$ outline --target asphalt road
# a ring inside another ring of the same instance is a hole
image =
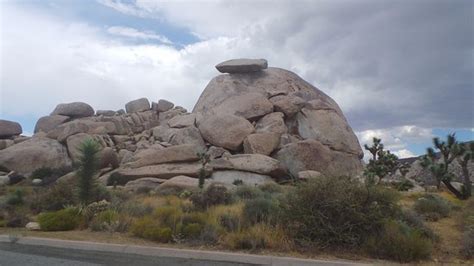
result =
[[[181,265],[185,266],[190,265],[203,266],[207,265],[212,266],[228,266],[259,265],[257,264],[248,264],[228,262],[222,262],[206,260],[169,257],[165,257],[147,256],[134,254],[98,251],[91,251],[71,249],[43,246],[6,243],[0,243],[0,266],[14,266],[19,265],[24,266],[35,265],[33,266],[42,265],[52,266],[61,265],[75,266],[78,265],[84,265],[88,266],[97,265],[137,266],[142,265],[168,266]]]

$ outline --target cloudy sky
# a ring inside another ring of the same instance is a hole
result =
[[[295,72],[331,96],[338,102],[363,144],[375,136],[381,137],[388,148],[403,157],[421,154],[430,143],[431,137],[455,132],[463,140],[474,140],[474,66],[474,1],[399,0],[255,1],[206,1],[98,0],[4,1],[0,2],[0,50],[0,118],[19,121],[26,133],[32,132],[37,119],[50,113],[58,102],[85,101],[97,109],[120,109],[130,100],[144,96],[155,102],[163,97],[190,110],[209,80],[219,73],[213,68],[217,63],[232,58],[266,58],[271,66],[285,68]]]

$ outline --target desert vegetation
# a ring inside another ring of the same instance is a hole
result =
[[[203,170],[197,187],[186,189],[169,187],[152,190],[130,192],[119,186],[129,181],[117,174],[111,175],[108,181],[108,189],[97,182],[97,147],[93,140],[86,140],[81,147],[81,154],[73,179],[56,178],[61,169],[39,169],[32,174],[32,178],[55,179],[55,181],[36,188],[28,185],[29,179],[12,186],[1,186],[1,199],[0,226],[7,228],[23,227],[30,221],[36,221],[42,231],[59,231],[84,230],[142,238],[153,242],[253,252],[298,252],[304,255],[319,253],[342,254],[346,257],[361,259],[373,258],[402,262],[423,261],[438,256],[437,252],[444,249],[444,231],[437,231],[437,225],[447,221],[455,221],[454,228],[460,236],[460,242],[453,256],[458,260],[472,259],[474,246],[474,201],[449,192],[404,192],[411,187],[404,181],[396,186],[380,181],[403,166],[396,163],[396,156],[384,150],[381,140],[374,138],[374,146],[365,146],[373,155],[366,169],[364,178],[356,179],[348,177],[316,176],[303,181],[294,181],[284,185],[265,183],[261,185],[247,185],[241,180],[235,179],[232,185],[208,184]],[[209,160],[201,155],[203,167]]]

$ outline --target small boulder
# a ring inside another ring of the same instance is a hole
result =
[[[258,154],[269,155],[279,146],[280,140],[280,135],[276,133],[255,133],[247,136],[244,140],[243,145],[244,149],[244,153],[251,154]]]
[[[97,110],[96,113],[97,116],[114,116],[118,113],[116,111],[110,110]]]
[[[283,118],[284,118],[284,114],[280,112],[275,112],[266,115],[256,122],[256,132],[259,133],[272,133],[283,134],[288,132],[288,129]]]
[[[165,112],[173,108],[174,106],[174,104],[173,103],[163,99],[160,99],[157,104],[156,109],[159,112]]]
[[[126,112],[129,113],[141,112],[150,110],[150,104],[147,98],[141,98],[128,102],[125,106]]]
[[[195,124],[196,118],[196,114],[186,114],[184,115],[179,115],[172,118],[168,121],[168,123],[169,127],[174,128],[181,128],[185,127],[194,126]]]
[[[225,148],[234,151],[239,150],[245,137],[254,132],[254,128],[248,120],[234,115],[212,115],[202,120],[199,126],[199,129],[204,139],[213,145]]]
[[[317,178],[322,176],[322,174],[320,172],[311,170],[308,170],[304,171],[299,171],[297,175],[298,179],[303,180],[308,180],[312,178]]]
[[[290,95],[277,95],[277,96],[270,98],[270,101],[274,106],[275,111],[284,113],[286,117],[292,117],[302,109],[306,103],[305,100],[299,97]]]
[[[68,116],[73,118],[77,118],[93,116],[94,114],[94,110],[89,104],[82,102],[73,102],[71,103],[63,103],[56,106],[56,107],[51,114],[52,115],[61,115]]]
[[[160,186],[160,184],[161,184],[167,180],[162,179],[149,177],[144,177],[146,178],[141,178],[131,181],[127,182],[126,186],[125,184],[125,189],[131,191],[137,191],[143,188],[147,189],[152,190]]]
[[[43,132],[47,133],[48,132],[54,129],[58,126],[66,122],[70,119],[70,117],[62,115],[52,115],[50,116],[45,116],[40,118],[37,122],[35,126],[34,133]]]
[[[174,187],[182,189],[193,189],[198,188],[199,184],[199,179],[186,176],[182,175],[178,176],[176,176],[168,180],[167,180],[161,184],[160,188]]]
[[[9,138],[16,135],[20,135],[22,132],[22,128],[20,124],[16,122],[7,120],[4,120],[0,119],[0,138]]]
[[[41,230],[39,223],[35,222],[30,222],[26,224],[25,228],[30,231],[37,231]]]
[[[268,64],[267,60],[263,59],[231,59],[233,60],[228,60],[221,63],[215,66],[218,71],[222,73],[240,73],[257,72],[267,68]]]
[[[32,185],[36,186],[40,186],[42,184],[42,180],[40,179],[33,179],[32,181]]]
[[[187,162],[198,161],[199,159],[198,153],[201,152],[201,148],[197,145],[189,144],[184,144],[161,149],[148,149],[141,151],[134,156],[135,161],[134,161],[129,165],[134,168],[145,166],[148,165],[153,165],[165,163],[178,162]]]

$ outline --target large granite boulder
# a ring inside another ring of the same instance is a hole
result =
[[[199,129],[204,139],[213,145],[236,151],[239,150],[245,138],[250,134],[254,132],[254,128],[248,120],[234,115],[224,114],[226,115],[212,115],[202,120],[202,121],[199,125]]]
[[[129,165],[134,168],[150,165],[153,165],[165,163],[180,162],[189,162],[198,161],[199,159],[198,153],[202,151],[200,146],[191,144],[185,144],[181,145],[173,146],[167,148],[159,149],[146,149],[137,153],[134,157],[134,161]]]
[[[183,175],[193,177],[198,177],[202,167],[202,164],[199,162],[194,162],[190,163],[168,163],[156,165],[146,166],[141,167],[137,168],[129,168],[121,169],[117,172],[129,178],[137,179],[144,177],[152,177],[164,179],[169,179],[176,176]],[[205,168],[206,173],[210,173],[211,169],[209,168]]]
[[[59,115],[52,115],[50,116],[45,116],[40,118],[37,122],[35,126],[34,133],[43,132],[47,133],[47,132],[51,131],[60,125],[68,121],[70,118],[69,116]]]
[[[270,176],[254,173],[242,171],[230,170],[224,171],[216,171],[212,173],[210,179],[206,180],[206,184],[208,182],[223,183],[221,184],[232,185],[236,181],[240,180],[245,184],[250,186],[259,185],[267,183],[275,183]]]
[[[138,112],[146,111],[150,110],[150,104],[147,98],[141,98],[129,102],[125,105],[126,111],[127,113],[131,113]]]
[[[67,116],[72,118],[76,118],[93,116],[94,114],[94,110],[89,104],[82,102],[73,102],[71,103],[63,103],[56,106],[56,107],[51,114],[52,115],[62,115]]]
[[[362,160],[363,153],[358,141],[337,103],[323,92],[290,71],[271,67],[267,69],[263,67],[255,71],[233,71],[229,74],[219,75],[211,80],[201,95],[193,110],[198,119],[197,124],[205,140],[216,146],[239,152],[242,142],[244,142],[244,152],[270,155],[281,162],[295,178],[299,172],[306,170],[318,171],[324,174],[339,175],[357,175],[362,168]],[[229,114],[233,115],[254,123],[255,132],[245,131],[237,137],[231,134],[236,132],[233,128],[237,123],[228,117],[219,120],[214,117]],[[246,64],[232,63],[240,67]],[[276,134],[265,136],[256,134]],[[232,65],[226,62],[222,65]]]
[[[7,120],[4,120],[0,119],[0,138],[9,138],[13,136],[20,135],[22,132],[22,128],[20,124],[16,122]]]
[[[48,167],[53,169],[62,168],[69,168],[72,164],[66,148],[57,141],[52,139],[41,137],[33,137],[31,139],[9,147],[0,151],[0,165],[8,169],[24,175],[28,175],[35,170],[44,167]]]
[[[286,176],[286,172],[278,160],[261,154],[240,154],[236,155],[227,156],[217,159],[213,160],[208,164],[215,170],[236,170],[256,173],[264,175],[268,175],[277,178],[281,178]]]

